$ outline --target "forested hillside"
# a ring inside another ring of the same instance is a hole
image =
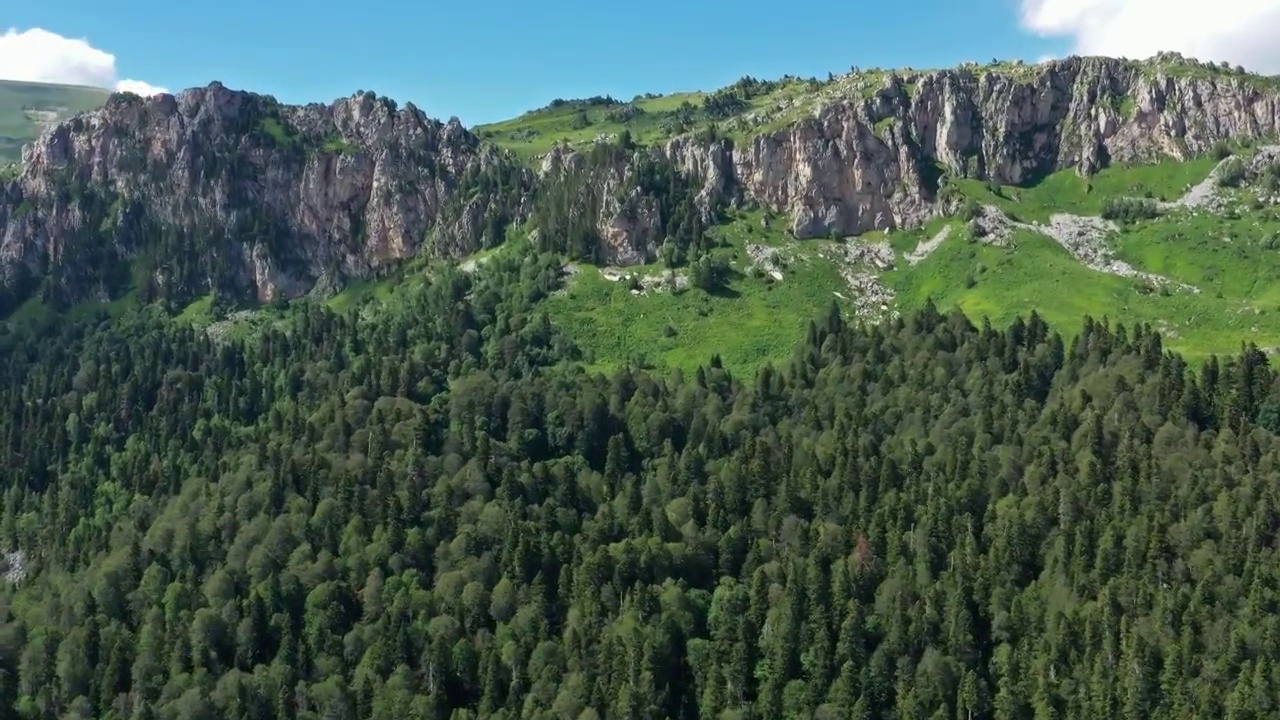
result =
[[[574,362],[578,352],[536,304],[560,286],[560,259],[498,257],[471,274],[445,269],[377,312],[335,313],[312,304],[254,332],[207,333],[146,306],[113,321],[83,316],[52,324],[10,323],[0,343],[0,464],[4,487],[0,537],[9,567],[0,586],[0,717],[205,719],[524,718],[895,718],[1275,718],[1280,679],[1279,559],[1280,399],[1275,373],[1254,347],[1191,373],[1152,330],[1088,321],[1066,342],[1035,315],[997,329],[931,308],[875,327],[852,326],[836,310],[816,318],[789,363],[734,376],[713,358],[695,372],[589,374]]]

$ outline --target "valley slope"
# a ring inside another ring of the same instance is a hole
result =
[[[863,71],[824,82],[741,83],[688,109],[673,99],[565,103],[496,128],[468,129],[368,93],[304,108],[214,85],[149,100],[124,96],[46,131],[0,190],[0,269],[4,269],[0,383],[0,717],[6,720],[376,720],[572,720],[1273,718],[1280,674],[1280,375],[1257,346],[1280,343],[1280,164],[1272,80],[1166,57],[1144,64],[1092,58],[921,74]],[[870,114],[884,88],[894,98],[889,119]]]

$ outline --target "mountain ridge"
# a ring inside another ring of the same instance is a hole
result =
[[[1280,84],[1244,72],[1165,55],[1149,63],[1103,58],[1073,58],[1036,65],[1008,64],[933,72],[860,71],[819,84],[812,103],[795,93],[817,81],[743,82],[704,97],[701,113],[672,137],[653,129],[655,97],[637,114],[615,100],[594,102],[607,117],[537,154],[513,145],[514,126],[466,128],[455,118],[445,123],[369,92],[328,103],[287,106],[268,96],[229,90],[219,83],[150,99],[118,93],[101,109],[48,129],[31,148],[20,175],[5,184],[0,203],[0,271],[10,310],[34,294],[57,305],[114,298],[130,287],[144,299],[166,298],[181,304],[209,293],[257,303],[335,292],[348,283],[380,277],[419,256],[455,259],[498,245],[518,229],[541,249],[604,264],[689,266],[710,251],[706,230],[723,221],[726,210],[760,208],[784,218],[790,237],[803,240],[909,230],[960,210],[965,182],[1026,186],[1062,169],[1089,176],[1110,165],[1197,157],[1226,142],[1272,137],[1280,126]],[[547,112],[582,109],[568,101]]]
[[[116,93],[104,108],[48,129],[28,151],[21,175],[8,185],[8,204],[0,212],[7,222],[0,257],[10,283],[21,282],[21,271],[44,261],[72,273],[85,269],[65,259],[76,247],[63,240],[79,236],[82,248],[96,241],[106,263],[152,254],[159,265],[175,263],[197,243],[215,253],[232,254],[233,272],[220,274],[202,257],[177,280],[207,290],[222,289],[264,301],[300,295],[330,275],[362,277],[375,274],[389,258],[406,258],[428,231],[436,232],[442,245],[473,242],[476,198],[454,207],[455,190],[469,166],[481,167],[494,156],[457,122],[443,123],[368,92],[323,105],[285,106],[268,97],[212,85],[148,99]],[[163,285],[157,266],[148,280]],[[288,263],[288,272],[277,272],[279,263]],[[109,290],[88,286],[100,296]],[[288,240],[305,237],[303,246]]]

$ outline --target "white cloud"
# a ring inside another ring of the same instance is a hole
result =
[[[1280,0],[1021,0],[1021,22],[1025,28],[1042,36],[1070,38],[1073,45],[1072,52],[1084,55],[1107,55],[1146,59],[1160,51],[1174,51],[1205,61],[1227,61],[1261,73],[1280,73]]]
[[[144,97],[169,92],[166,88],[151,85],[143,81],[128,79],[116,81],[115,89],[124,92],[130,92]]]
[[[141,81],[118,78],[115,55],[93,47],[86,39],[72,39],[38,28],[21,31],[11,28],[0,35],[0,79],[80,85],[129,91],[142,95],[154,95],[168,90]]]

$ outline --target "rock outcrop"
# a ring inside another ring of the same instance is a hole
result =
[[[9,288],[43,275],[55,281],[45,289],[73,300],[110,294],[108,266],[125,266],[154,291],[179,290],[188,297],[215,289],[265,301],[302,294],[319,282],[370,276],[394,261],[414,255],[426,241],[431,252],[453,257],[480,246],[503,199],[463,187],[508,162],[500,152],[481,143],[456,120],[441,124],[413,108],[364,92],[328,105],[283,106],[268,98],[215,85],[147,99],[117,94],[102,109],[57,125],[25,150],[23,173],[0,192],[0,269]],[[514,182],[531,182],[530,172]]]
[[[549,192],[560,192],[568,202],[569,213],[582,216],[594,232],[594,260],[609,265],[633,265],[647,263],[657,255],[662,222],[657,201],[637,186],[634,175],[640,162],[635,153],[649,153],[643,150],[606,152],[593,152],[590,157],[564,146],[556,146],[543,160],[539,179]]]
[[[687,157],[655,147],[637,147],[625,141],[620,143],[602,142],[584,153],[563,145],[556,146],[542,159],[535,207],[550,213],[534,213],[541,230],[562,240],[557,247],[581,258],[611,265],[635,265],[653,261],[662,252],[664,245],[686,247],[697,242],[704,226],[713,222],[726,201],[727,177],[714,163],[728,161],[728,147],[692,148]],[[677,139],[667,148],[679,148],[682,141]],[[689,167],[693,163],[708,163]]]

